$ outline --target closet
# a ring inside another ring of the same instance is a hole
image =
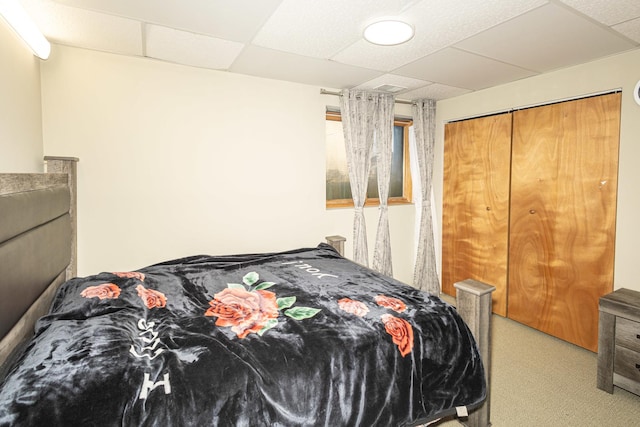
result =
[[[621,94],[617,92],[445,124],[443,210],[442,272],[443,292],[454,295],[453,283],[469,277],[495,285],[493,313],[507,317],[593,351],[597,350],[598,298],[613,290],[613,282],[620,106]]]
[[[469,278],[483,281],[496,287],[493,297],[493,309],[495,313],[506,316],[507,279],[509,227],[509,198],[512,124],[511,113],[507,113],[445,124],[445,140],[443,201],[442,264],[442,284],[444,293],[455,295],[454,283]]]

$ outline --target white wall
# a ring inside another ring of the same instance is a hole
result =
[[[334,97],[319,94],[319,87],[270,80],[54,45],[51,57],[42,67],[44,154],[79,157],[79,275],[87,275],[101,271],[133,269],[164,260],[201,253],[218,254],[283,250],[318,244],[326,235],[341,234],[348,238],[347,255],[351,256],[352,209],[325,210],[325,106],[337,104]],[[414,206],[391,207],[390,213],[395,277],[410,283],[412,279]],[[365,209],[372,251],[377,221],[377,209]]]
[[[43,150],[41,116],[40,81],[40,61],[16,35],[4,20],[0,17],[0,172],[42,172],[43,166]]]
[[[628,288],[640,291],[640,282],[635,268],[639,261],[637,247],[640,240],[640,143],[640,106],[633,101],[633,89],[640,76],[640,49],[585,64],[442,101],[437,103],[436,154],[434,177],[438,216],[442,211],[442,170],[444,138],[444,123],[456,119],[508,110],[513,108],[543,103],[621,88],[623,96],[622,100],[618,192],[617,227],[614,288]]]

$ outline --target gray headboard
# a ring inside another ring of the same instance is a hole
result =
[[[32,334],[35,321],[48,310],[55,291],[59,285],[76,274],[76,158],[45,157],[48,174],[0,174],[0,365],[17,345]]]

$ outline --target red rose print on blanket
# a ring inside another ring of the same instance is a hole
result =
[[[115,272],[111,273],[121,278],[132,278],[137,279],[141,281],[144,281],[145,277],[144,273],[138,272]]]
[[[166,305],[166,298],[164,294],[158,291],[154,290],[148,289],[141,285],[138,285],[136,288],[138,294],[143,301],[147,308],[151,309],[156,307],[160,308],[164,308]]]
[[[374,298],[377,304],[382,307],[388,308],[397,312],[400,313],[404,312],[406,310],[406,306],[404,302],[398,299],[386,296],[387,295],[378,295]]]
[[[278,310],[278,306],[275,293],[264,290],[250,291],[240,288],[228,288],[214,295],[214,299],[209,303],[211,307],[205,312],[205,316],[213,316],[218,318],[215,323],[218,326],[231,326],[232,331],[236,333],[239,338],[244,338],[250,333],[257,333],[267,326],[271,319],[276,319],[279,315]]]
[[[398,318],[389,314],[383,314],[381,318],[387,333],[392,336],[393,343],[397,345],[400,352],[403,357],[410,353],[413,347],[414,336],[412,327],[406,320]]]
[[[369,308],[363,303],[359,301],[348,298],[343,298],[337,301],[340,309],[356,316],[363,317],[369,312]]]
[[[214,295],[214,299],[209,302],[210,308],[206,310],[205,316],[218,317],[214,325],[231,327],[232,331],[236,333],[239,338],[244,338],[251,333],[257,333],[260,337],[267,331],[277,326],[279,322],[278,318],[281,312],[286,316],[295,320],[307,319],[315,316],[322,309],[300,306],[294,306],[297,300],[296,296],[289,296],[277,298],[275,293],[264,290],[275,285],[275,282],[261,281],[258,272],[248,272],[242,279],[242,283],[229,283],[227,288]]]
[[[119,287],[112,283],[105,283],[98,285],[94,286],[90,286],[83,290],[80,295],[85,298],[92,298],[96,297],[102,300],[105,299],[117,299],[119,296],[121,291]]]

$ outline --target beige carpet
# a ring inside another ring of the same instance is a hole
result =
[[[560,340],[508,319],[494,315],[492,319],[493,346],[491,392],[491,420],[494,427],[560,426],[565,427],[575,426],[622,427],[640,426],[640,397],[615,386],[613,395],[596,388],[597,354]],[[444,420],[434,425],[440,427],[459,426],[458,420]]]

